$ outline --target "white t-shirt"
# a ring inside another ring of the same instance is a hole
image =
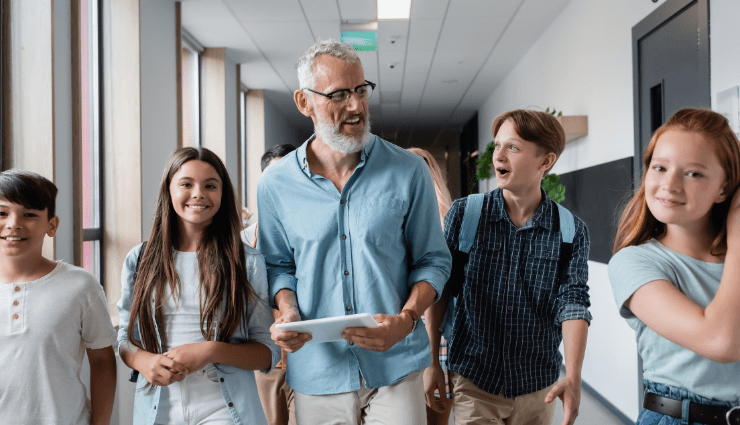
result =
[[[0,364],[2,368],[0,375],[0,424],[89,424],[89,413],[85,407],[86,389],[79,376],[86,348],[101,349],[117,343],[116,333],[111,323],[102,285],[86,270],[59,261],[52,272],[32,282],[0,284]]]
[[[257,235],[256,237],[257,222],[245,228],[241,233],[241,238],[244,243],[251,247],[256,247],[256,243]]]
[[[713,299],[718,289],[724,268],[723,264],[703,262],[672,250],[656,240],[652,239],[640,245],[623,248],[609,261],[608,271],[615,298],[621,314],[636,332],[638,350],[643,360],[644,378],[661,384],[681,387],[707,398],[736,403],[740,402],[740,362],[726,363],[717,363],[664,338],[648,327],[622,304],[641,286],[657,280],[667,280],[699,306],[706,307]]]

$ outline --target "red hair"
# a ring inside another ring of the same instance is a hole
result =
[[[656,130],[646,149],[644,157],[644,169],[640,187],[625,208],[621,217],[613,247],[613,254],[625,247],[642,244],[650,239],[659,237],[665,233],[665,225],[657,220],[650,211],[647,205],[645,195],[645,176],[649,168],[658,139],[668,130],[676,130],[696,133],[713,149],[725,173],[726,179],[725,189],[728,195],[726,200],[713,206],[710,212],[712,222],[717,233],[710,250],[711,254],[716,256],[726,253],[726,220],[733,194],[740,184],[740,151],[738,139],[724,116],[708,110],[696,109],[684,109],[675,113],[669,121]]]

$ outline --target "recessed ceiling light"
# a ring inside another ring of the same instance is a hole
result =
[[[458,82],[458,80],[454,79],[450,79],[446,80],[443,80],[442,83],[445,84],[453,84]]]
[[[377,6],[378,20],[390,20],[409,19],[410,15],[411,0],[377,0]]]

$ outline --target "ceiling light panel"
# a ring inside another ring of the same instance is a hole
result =
[[[411,0],[377,0],[377,6],[378,20],[394,20],[403,19],[408,20],[410,16]]]

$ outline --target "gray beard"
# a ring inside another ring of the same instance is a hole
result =
[[[318,138],[325,144],[331,148],[343,154],[349,154],[358,152],[364,149],[369,142],[371,136],[369,114],[365,116],[364,129],[362,135],[358,138],[342,135],[339,130],[341,123],[333,124],[319,118],[315,127],[315,131]]]

